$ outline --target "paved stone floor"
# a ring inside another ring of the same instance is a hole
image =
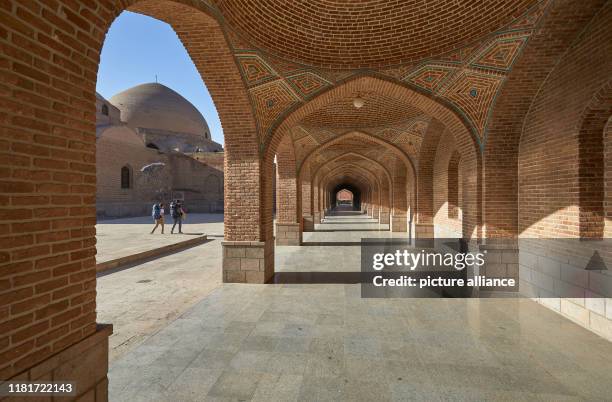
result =
[[[213,239],[205,244],[123,270],[106,275],[99,276],[97,282],[97,306],[98,322],[114,323],[114,332],[109,341],[109,355],[111,363],[155,333],[164,328],[217,287],[221,285],[222,277],[220,269],[221,259],[220,239]]]
[[[138,267],[111,274],[99,281],[99,306],[106,306],[119,317],[133,308],[129,300],[121,299],[131,294],[137,300],[138,281],[156,275],[159,280],[152,287],[163,288],[175,276],[191,273],[184,287],[202,287],[201,298],[174,320],[166,320],[162,327],[113,362],[109,374],[110,401],[219,401],[256,400],[260,401],[387,400],[543,400],[550,401],[609,400],[612,393],[612,344],[533,302],[523,299],[361,299],[359,284],[283,284],[265,285],[213,284],[220,276],[220,244],[216,241],[172,256],[174,262],[159,260],[148,268]],[[279,272],[314,271],[350,272],[359,268],[359,245],[276,247],[276,267]],[[315,244],[346,241],[347,234],[360,232],[314,232],[304,238]],[[150,291],[146,300],[160,303],[139,306],[143,315],[173,302],[171,296],[157,297]],[[107,287],[114,287],[113,306],[107,301]],[[123,331],[124,321],[114,322],[117,331]],[[359,235],[370,238],[374,232],[367,231]]]
[[[165,234],[161,235],[161,228],[157,229],[155,234],[151,235],[150,232],[154,226],[153,220],[150,216],[142,217],[116,219],[99,221],[96,226],[97,240],[97,262],[99,263],[186,240],[193,236],[205,234],[210,237],[223,236],[223,214],[188,214],[183,226],[183,235],[177,234],[171,235],[172,221],[170,217],[166,216]]]

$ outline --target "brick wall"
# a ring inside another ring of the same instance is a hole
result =
[[[587,0],[578,2],[568,1],[553,1],[541,23],[531,37],[513,67],[492,108],[484,154],[485,161],[484,180],[484,221],[487,237],[518,237],[518,149],[522,131],[526,121],[525,117],[548,75],[575,39],[606,1],[602,0]]]

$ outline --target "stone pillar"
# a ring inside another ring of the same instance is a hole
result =
[[[393,214],[391,217],[391,231],[394,232],[407,232],[408,229],[407,224],[407,215],[403,214]]]
[[[301,244],[302,236],[299,223],[276,222],[276,245],[294,246],[298,246]]]
[[[271,280],[274,274],[274,243],[268,240],[264,242],[258,241],[222,241],[223,255],[223,282],[250,283],[262,284]]]
[[[303,226],[302,227],[304,232],[313,232],[314,230],[314,226],[315,222],[314,217],[313,215],[303,215],[303,223],[302,221]]]
[[[321,213],[319,211],[315,211],[313,215],[314,224],[320,224],[321,222]]]

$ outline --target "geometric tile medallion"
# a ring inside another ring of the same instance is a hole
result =
[[[426,65],[417,70],[404,80],[410,82],[430,92],[434,92],[437,88],[447,77],[453,73],[456,69],[451,67],[435,65]]]
[[[289,83],[303,98],[307,98],[311,96],[320,90],[331,85],[329,81],[311,72],[303,72],[301,73],[286,77],[286,79]]]
[[[236,55],[241,71],[246,80],[249,87],[260,85],[278,78],[278,76],[272,68],[262,59],[258,55],[251,53],[247,54],[240,54]]]
[[[448,86],[442,96],[450,100],[460,108],[474,124],[481,139],[485,130],[489,110],[491,105],[498,90],[503,81],[503,77],[492,75],[494,74],[481,74],[470,71],[462,71]]]
[[[517,38],[499,39],[488,45],[482,53],[474,60],[472,64],[479,67],[492,68],[508,71],[511,67],[522,46],[526,41],[527,37],[519,37]]]
[[[260,128],[260,133],[265,134],[276,119],[285,111],[300,101],[299,97],[293,91],[282,79],[279,79],[250,89],[250,93],[252,98]]]

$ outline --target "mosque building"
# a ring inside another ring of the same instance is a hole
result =
[[[171,89],[159,83],[147,83],[124,90],[108,100],[96,93],[96,116],[97,218],[109,218],[146,215],[150,212],[152,202],[168,202],[173,199],[183,199],[188,210],[194,212],[223,212],[223,149],[221,145],[211,140],[210,130],[206,121],[199,111],[185,98]]]

